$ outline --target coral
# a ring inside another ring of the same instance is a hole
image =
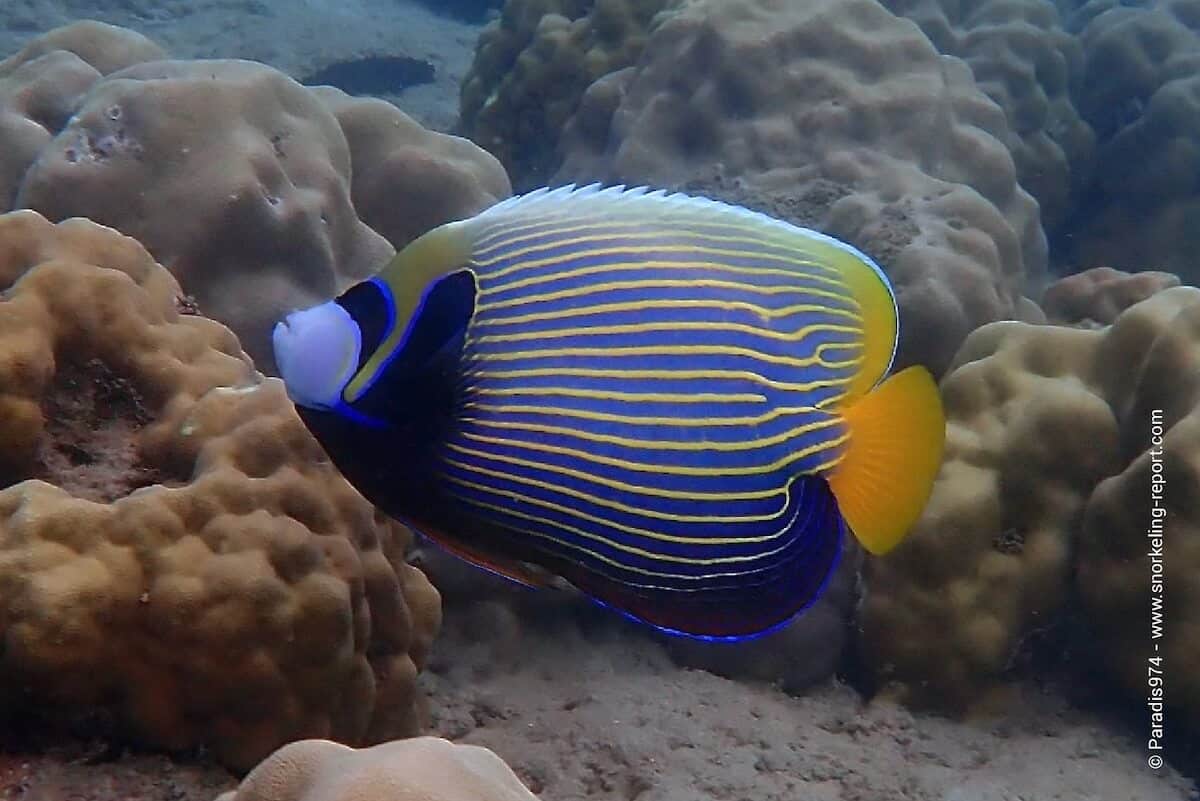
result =
[[[434,224],[471,215],[511,190],[496,160],[465,140],[429,132],[383,102],[350,100],[333,89],[308,90],[274,68],[248,61],[166,61],[157,46],[133,32],[94,23],[81,23],[49,32],[0,65],[0,134],[9,144],[0,159],[0,211],[14,206],[34,209],[55,220],[84,215],[139,239],[180,281],[206,314],[232,327],[262,370],[274,372],[270,329],[287,310],[323,301],[383,266],[395,250],[385,236],[402,245]]]
[[[1192,257],[1200,234],[1200,99],[1200,0],[1160,0],[1148,3],[1106,9],[1085,8],[1076,24],[1083,25],[1079,35],[1085,57],[1085,69],[1079,97],[1079,109],[1098,137],[1095,179],[1073,221],[1072,235],[1064,240],[1068,258],[1078,263],[1107,264],[1117,268],[1135,270],[1151,265],[1181,275],[1186,283],[1200,282],[1200,274]]]
[[[8,716],[26,710],[65,721],[98,717],[154,746],[176,749],[205,745],[228,766],[246,769],[283,743],[301,737],[330,737],[357,743],[417,733],[415,680],[440,621],[439,598],[422,574],[403,560],[409,532],[384,519],[338,474],[296,415],[279,381],[257,374],[228,328],[198,315],[174,278],[133,240],[84,219],[53,225],[31,210],[0,215],[0,440],[0,709]]]
[[[67,122],[81,97],[103,75],[141,61],[166,57],[162,50],[138,33],[96,22],[80,22],[56,30],[36,39],[18,53],[0,62],[0,140],[6,144],[0,156],[0,211],[11,207],[24,174],[39,152]]]
[[[946,458],[924,516],[907,540],[886,559],[871,561],[861,619],[861,643],[866,660],[884,690],[908,702],[958,712],[969,711],[1003,695],[1005,675],[1031,638],[1065,625],[1068,610],[1077,609],[1082,622],[1056,637],[1086,643],[1095,653],[1083,662],[1089,675],[1104,671],[1121,681],[1133,698],[1145,693],[1145,646],[1151,567],[1145,559],[1151,499],[1151,409],[1161,409],[1169,486],[1167,581],[1172,590],[1174,636],[1164,641],[1162,654],[1170,664],[1186,664],[1200,656],[1194,610],[1200,599],[1200,531],[1194,502],[1200,446],[1195,423],[1200,386],[1200,290],[1177,286],[1160,292],[1122,312],[1111,327],[1094,330],[1004,322],[985,326],[969,336],[942,386],[947,418]],[[1180,674],[1170,694],[1192,722],[1200,721],[1200,681]]]
[[[429,131],[394,106],[381,100],[354,98],[330,87],[319,87],[312,90],[337,119],[349,144],[353,178],[351,188],[351,199],[361,219],[399,250],[418,236],[445,222],[469,217],[512,193],[507,173],[494,157],[463,138]]]
[[[603,76],[636,63],[645,45],[648,28],[655,14],[669,4],[668,0],[509,0],[500,19],[490,25],[481,36],[472,69],[463,82],[461,124],[465,133],[499,158],[522,190],[541,185],[558,164],[557,143],[565,123],[574,112],[587,86]]]
[[[1009,134],[1003,112],[977,89],[964,62],[939,54],[917,28],[870,0],[792,3],[781,0],[698,0],[658,19],[639,65],[610,75],[590,86],[564,137],[566,159],[556,181],[601,179],[680,187],[754,207],[841,237],[880,260],[897,287],[902,321],[901,363],[921,362],[942,371],[966,333],[984,322],[1013,316],[1026,285],[1036,285],[1045,266],[1046,245],[1034,200],[1017,186],[1012,159],[1003,143]]]
[[[323,740],[308,740],[290,744],[276,752],[250,773],[237,790],[221,795],[216,801],[394,801],[537,801],[512,771],[493,751],[476,745],[456,744],[437,737],[423,737],[357,750]]]
[[[1014,156],[1019,183],[1038,200],[1044,226],[1051,229],[1061,222],[1087,185],[1095,136],[1076,110],[1071,97],[1083,74],[1083,54],[1077,39],[1062,28],[1057,10],[1050,0],[882,0],[888,9],[917,23],[942,53],[963,58],[970,66],[980,88],[1006,111],[1009,129],[1005,142]]]
[[[271,327],[287,311],[325,300],[383,265],[393,252],[387,242],[358,219],[350,199],[350,153],[336,118],[303,87],[269,66],[238,61],[161,61],[135,65],[99,81],[83,99],[70,121],[42,151],[25,176],[16,205],[37,210],[51,219],[86,216],[137,238],[172,271],[205,312],[234,328],[256,361],[269,370],[274,362],[269,340]]]
[[[1047,287],[1042,300],[1042,307],[1051,322],[1063,324],[1110,325],[1127,308],[1163,290],[1180,284],[1179,277],[1171,273],[1152,271],[1130,273],[1106,267],[1098,267],[1062,278]]]

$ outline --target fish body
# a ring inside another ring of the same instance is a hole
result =
[[[302,416],[349,479],[381,508],[471,561],[528,583],[539,581],[530,564],[564,577],[598,601],[668,632],[721,640],[756,636],[785,623],[819,596],[839,557],[847,519],[868,550],[883,552],[897,542],[925,504],[940,457],[944,423],[932,379],[919,367],[882,382],[894,358],[898,327],[895,299],[884,273],[866,255],[830,237],[722,203],[655,191],[592,187],[543,190],[506,201],[470,219],[442,226],[404,249],[382,273],[327,304],[290,315],[275,331],[276,360]]]

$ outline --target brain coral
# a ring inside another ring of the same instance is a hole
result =
[[[206,745],[230,767],[247,768],[286,741],[313,735],[360,743],[416,733],[415,681],[441,617],[438,596],[420,572],[403,561],[408,533],[378,516],[333,467],[295,414],[279,381],[256,374],[232,332],[192,312],[176,281],[133,240],[83,219],[53,225],[30,210],[0,216],[0,541],[0,708],[6,716],[31,708],[57,719],[99,714],[157,747],[180,748]]]
[[[237,790],[221,795],[216,801],[408,801],[537,801],[512,771],[493,751],[476,745],[456,744],[437,737],[421,737],[357,750],[323,740],[308,740],[290,744],[276,752],[250,773]]]
[[[468,136],[499,157],[523,190],[543,184],[558,163],[557,142],[566,121],[574,112],[586,88],[601,76],[636,63],[645,44],[648,27],[655,14],[670,4],[669,0],[509,0],[500,19],[492,23],[481,35],[473,67],[464,80],[461,105],[461,125]]]
[[[946,459],[924,516],[910,537],[887,558],[871,562],[861,620],[862,649],[881,686],[908,702],[962,712],[1002,695],[1003,679],[1029,639],[1054,628],[1060,641],[1085,643],[1087,673],[1109,672],[1136,698],[1145,692],[1151,566],[1145,557],[1150,519],[1151,409],[1160,409],[1168,483],[1166,580],[1170,587],[1171,631],[1161,650],[1169,665],[1192,664],[1200,655],[1200,583],[1200,512],[1197,508],[1200,390],[1200,289],[1168,288],[1122,312],[1111,327],[1093,330],[1006,322],[982,327],[968,338],[942,386],[948,422]],[[1200,722],[1200,680],[1192,671],[1176,672],[1171,697],[1193,724]],[[1067,609],[1077,609],[1080,623],[1062,633]]]
[[[965,63],[939,53],[913,23],[897,18],[873,0],[817,0],[800,4],[778,0],[695,0],[674,13],[660,16],[638,66],[608,76],[590,86],[564,137],[567,158],[556,180],[605,180],[687,187],[765,210],[842,237],[879,259],[897,286],[902,320],[901,360],[943,369],[966,334],[982,323],[1016,314],[1025,286],[1038,283],[1045,266],[1046,245],[1034,200],[1017,185],[1012,158],[1003,143],[1008,134],[1004,113],[977,88]]]
[[[136,237],[178,278],[207,314],[231,326],[261,369],[273,371],[270,329],[283,312],[327,298],[382,266],[394,251],[385,236],[402,245],[427,226],[470,215],[510,190],[496,159],[464,140],[427,131],[384,103],[334,100],[335,89],[309,90],[273,68],[247,61],[164,61],[162,51],[142,37],[118,28],[85,22],[47,33],[0,66],[0,134],[12,143],[0,157],[0,211],[12,205],[34,209],[55,220],[84,215]],[[363,201],[362,215],[381,227],[378,233],[360,218],[357,201]]]
[[[1083,75],[1083,54],[1077,39],[1062,28],[1057,8],[1048,0],[882,0],[889,9],[916,22],[942,53],[963,58],[970,66],[980,88],[1004,109],[1010,127],[1005,143],[1013,154],[1020,184],[1038,200],[1044,226],[1051,228],[1061,222],[1087,185],[1095,136],[1076,110],[1072,97]]]

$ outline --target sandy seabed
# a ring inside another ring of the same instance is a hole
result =
[[[544,800],[697,801],[1181,801],[1200,798],[1193,783],[1169,768],[1154,773],[1134,732],[1071,706],[1055,691],[1026,685],[1003,720],[965,724],[912,713],[886,703],[865,704],[852,689],[834,681],[796,698],[768,685],[737,682],[676,666],[662,646],[635,628],[590,609],[520,622],[507,605],[485,602],[451,606],[432,663],[423,678],[432,731],[450,739],[489,746],[502,756]],[[0,6],[0,54],[12,53],[34,34],[86,16],[139,29],[180,57],[237,57],[265,61],[299,78],[331,63],[371,55],[400,55],[428,60],[435,68],[435,81],[392,98],[422,123],[445,131],[457,118],[457,88],[470,63],[479,27],[449,20],[409,0],[220,0],[100,3],[41,0],[5,0]],[[100,743],[70,742],[18,748],[9,737],[0,753],[0,801],[207,801],[235,784],[234,777],[205,759],[122,753]]]
[[[447,610],[446,628],[423,680],[433,734],[494,749],[544,801],[587,799],[624,801],[1168,801],[1198,799],[1194,784],[1170,769],[1150,771],[1140,744],[1094,715],[1071,707],[1055,691],[1024,686],[1004,719],[965,724],[913,713],[886,702],[865,704],[853,689],[833,680],[797,698],[768,685],[733,681],[675,665],[664,648],[633,627],[587,607],[523,624],[507,604],[484,602]],[[74,743],[0,757],[0,799],[7,801],[209,801],[236,779],[203,759],[113,753],[100,744]]]

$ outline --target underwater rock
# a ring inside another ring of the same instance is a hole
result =
[[[1019,183],[1038,200],[1044,227],[1052,230],[1076,204],[1090,177],[1095,137],[1074,106],[1071,94],[1077,89],[1083,74],[1083,52],[1076,38],[1063,29],[1056,6],[1048,0],[882,0],[888,9],[917,23],[942,53],[964,59],[971,67],[979,88],[1004,109],[1009,124],[1005,143],[1013,154]]]
[[[1171,273],[1153,271],[1130,273],[1106,267],[1097,267],[1065,277],[1048,286],[1042,300],[1042,306],[1049,320],[1053,323],[1092,326],[1111,324],[1126,309],[1159,292],[1180,284],[1179,277]]]
[[[481,35],[472,67],[463,83],[460,124],[464,133],[499,158],[521,191],[544,185],[561,160],[557,145],[566,122],[575,111],[586,88],[595,81],[639,60],[653,16],[672,3],[664,0],[508,0],[501,17],[489,25]]]
[[[1036,289],[1046,266],[1046,244],[1034,200],[1017,185],[1013,160],[1003,143],[1009,133],[1003,112],[976,87],[966,63],[938,53],[918,29],[872,1],[793,3],[778,0],[698,0],[658,20],[639,65],[597,81],[588,90],[564,137],[566,160],[555,181],[595,179],[688,188],[830,233],[861,248],[884,266],[896,287],[902,319],[899,364],[923,363],[941,372],[966,334],[982,323],[1015,315],[1022,292]]]
[[[427,130],[395,106],[381,100],[353,98],[334,88],[318,87],[311,90],[338,120],[350,148],[352,171],[351,199],[360,217],[398,250],[425,232],[452,220],[464,219],[511,195],[512,189],[504,169],[494,157],[466,139]]]
[[[984,708],[1004,695],[1006,671],[1019,660],[1029,641],[1058,628],[1054,640],[1089,650],[1080,680],[1108,674],[1128,691],[1130,699],[1145,699],[1152,569],[1150,539],[1155,436],[1163,436],[1167,524],[1165,571],[1172,636],[1163,640],[1160,654],[1168,665],[1183,666],[1200,659],[1195,610],[1200,608],[1200,516],[1193,500],[1200,495],[1200,297],[1200,289],[1175,286],[1121,312],[1112,326],[1096,330],[1006,322],[984,326],[967,339],[942,387],[947,420],[946,459],[923,518],[908,538],[887,558],[869,563],[861,619],[861,651],[883,691],[908,703],[958,713]],[[1200,724],[1200,682],[1193,671],[1174,671],[1167,701],[1192,726]]]
[[[301,737],[328,737],[358,744],[417,733],[416,679],[441,620],[438,593],[403,557],[410,532],[380,516],[335,470],[294,412],[280,381],[257,374],[229,329],[199,315],[174,278],[135,241],[87,220],[52,224],[31,210],[0,215],[0,422],[0,642],[0,716],[112,728],[146,745],[169,749],[208,748],[224,765],[244,770],[284,743]]]
[[[249,773],[237,790],[220,795],[216,801],[400,801],[405,798],[423,801],[538,801],[511,770],[492,750],[476,745],[454,743],[438,737],[421,737],[357,750],[323,740],[307,740],[286,745]]]

